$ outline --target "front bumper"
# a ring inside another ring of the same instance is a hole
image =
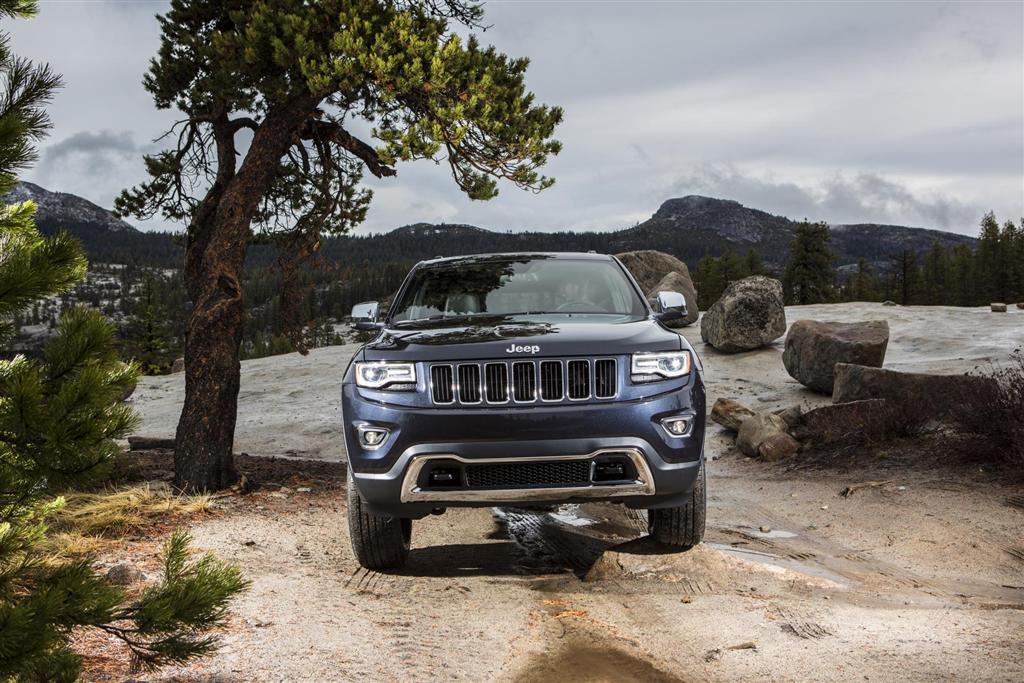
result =
[[[702,461],[705,424],[704,388],[696,374],[685,386],[639,400],[589,404],[482,408],[405,408],[365,399],[353,384],[343,385],[342,408],[350,470],[360,494],[374,513],[419,518],[440,507],[534,504],[541,501],[552,504],[579,502],[596,499],[617,501],[638,509],[682,505],[688,498]],[[534,487],[517,489],[468,489],[455,492],[426,490],[418,486],[420,470],[430,461],[451,460],[463,463],[534,462],[592,459],[604,452],[624,454],[636,465],[633,480],[613,486]],[[356,436],[359,427],[369,425],[389,430],[384,442],[371,450],[363,447]],[[689,416],[692,426],[684,436],[670,436],[660,423],[663,418],[678,415]]]

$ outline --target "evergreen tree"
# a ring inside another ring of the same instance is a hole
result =
[[[754,275],[760,275],[767,274],[761,257],[757,251],[753,249],[749,249],[745,261],[745,270],[747,276]]]
[[[850,288],[850,296],[852,301],[874,301],[877,295],[875,289],[873,274],[873,270],[869,262],[864,258],[858,259],[858,268],[851,287]]]
[[[835,276],[829,244],[830,240],[829,229],[825,223],[812,223],[804,221],[795,225],[794,235],[783,280],[788,303],[801,305],[827,302],[831,300],[833,293],[833,284]]]
[[[927,305],[939,305],[948,304],[950,297],[949,293],[950,281],[950,259],[945,249],[939,242],[935,242],[932,247],[924,256],[924,262],[921,273],[921,288],[919,303]]]
[[[1024,301],[1024,231],[1013,222],[1008,220],[1004,223],[1000,238],[1000,247],[1003,276],[1002,280],[1004,288],[1002,299],[1008,302]]]
[[[140,364],[144,374],[162,374],[168,371],[172,362],[177,355],[177,347],[171,331],[170,314],[157,274],[148,273],[143,276],[142,281],[134,296],[127,297],[129,316],[125,332],[127,353]]]
[[[195,562],[188,562],[188,535],[175,533],[166,546],[163,579],[132,600],[96,573],[89,557],[61,561],[44,549],[48,521],[64,504],[55,494],[64,487],[84,484],[101,477],[118,448],[114,439],[124,437],[137,422],[130,409],[117,399],[136,378],[137,369],[117,358],[111,324],[95,311],[73,306],[62,315],[54,335],[37,360],[0,349],[0,453],[0,681],[74,681],[78,676],[81,658],[69,647],[72,634],[83,628],[96,628],[122,639],[143,666],[185,661],[209,652],[217,642],[205,632],[222,621],[227,600],[245,586],[238,571],[209,555]],[[34,203],[0,206],[0,328],[6,341],[11,336],[11,321],[44,297],[65,292],[84,277],[87,262],[79,244],[66,233],[43,239],[33,223]],[[36,158],[33,143],[46,133],[50,123],[43,108],[61,81],[47,66],[36,66],[11,54],[5,34],[0,39],[0,197],[12,190],[18,172]],[[0,19],[33,15],[36,6],[25,0],[0,0]]]
[[[975,275],[975,255],[967,245],[958,245],[953,251],[951,262],[951,278],[950,293],[952,305],[961,306],[973,306],[976,299],[975,286],[976,282]]]
[[[1003,290],[1002,282],[1003,276],[1001,271],[1002,261],[1002,249],[1000,228],[993,212],[989,211],[982,219],[980,226],[979,240],[975,254],[975,266],[974,271],[978,279],[975,285],[975,301],[980,304],[1002,300]]]
[[[145,159],[151,181],[121,195],[116,205],[120,213],[188,222],[184,273],[192,308],[186,343],[186,395],[176,437],[175,481],[185,489],[217,490],[235,481],[232,452],[240,371],[238,357],[244,323],[243,266],[254,231],[293,260],[303,260],[320,248],[322,235],[343,232],[364,218],[371,194],[359,185],[364,169],[380,179],[396,175],[396,163],[428,158],[447,165],[457,186],[471,199],[486,200],[496,195],[498,179],[538,192],[554,182],[539,171],[561,145],[551,137],[562,116],[561,110],[538,104],[524,85],[527,60],[509,58],[451,26],[481,27],[482,7],[471,1],[394,2],[389,0],[321,0],[317,2],[283,2],[279,0],[173,0],[160,21],[162,42],[144,82],[159,109],[178,108],[182,122],[172,137],[178,146]],[[373,130],[377,146],[355,137],[363,128]]]

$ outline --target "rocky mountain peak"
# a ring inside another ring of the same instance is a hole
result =
[[[684,229],[713,229],[725,239],[734,242],[757,242],[764,238],[767,231],[788,227],[790,221],[758,210],[746,207],[736,201],[696,195],[690,195],[671,199],[664,202],[648,222],[659,226],[663,229],[677,228]]]
[[[61,192],[53,192],[33,183],[22,181],[2,200],[8,203],[21,202],[31,200],[38,205],[36,220],[40,225],[63,227],[85,224],[116,232],[127,231],[136,232],[136,229],[126,222],[116,217],[109,211],[79,196]]]

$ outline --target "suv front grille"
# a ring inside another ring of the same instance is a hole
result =
[[[468,487],[475,488],[521,489],[520,488],[588,485],[591,481],[591,462],[587,460],[562,460],[564,461],[524,463],[502,463],[471,465],[466,465],[466,475]]]
[[[610,399],[616,397],[618,381],[616,360],[612,358],[527,361],[499,361],[472,363],[432,364],[429,370],[431,398],[434,403],[440,405],[462,404],[467,405],[575,401],[594,399]]]

